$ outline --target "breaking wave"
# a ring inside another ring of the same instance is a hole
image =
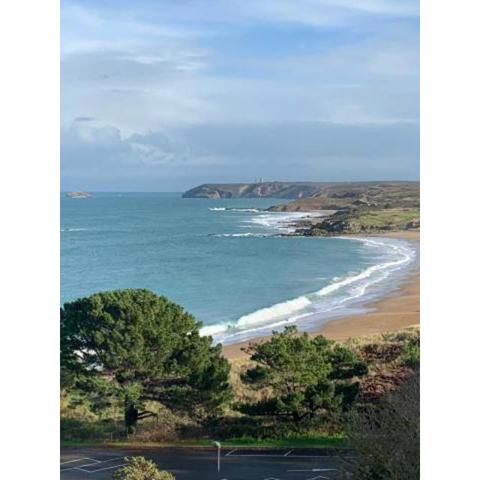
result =
[[[210,207],[209,210],[212,211],[222,211],[239,212],[243,212],[258,213],[262,211],[256,208],[249,207],[245,208],[239,208],[241,207],[236,208],[232,207],[233,208],[223,207]]]
[[[247,237],[251,237],[262,238],[276,236],[273,234],[269,234],[254,232],[247,232],[243,233],[233,233],[215,234],[211,234],[211,236],[228,238],[233,237],[240,237],[238,238]]]
[[[217,342],[231,343],[260,334],[269,334],[272,328],[287,324],[301,324],[302,322],[330,318],[336,315],[335,311],[354,305],[365,299],[373,286],[381,282],[398,270],[402,269],[411,263],[417,254],[415,249],[409,242],[381,238],[337,237],[347,241],[360,241],[365,245],[378,249],[385,258],[382,262],[368,267],[360,272],[353,272],[341,278],[334,277],[329,284],[317,291],[261,308],[251,313],[242,316],[235,321],[220,323],[203,327],[201,331],[202,335],[212,335]],[[250,236],[247,234],[232,234],[239,236]]]
[[[88,230],[85,228],[71,228],[63,227],[59,230],[61,230],[61,232],[75,232]]]

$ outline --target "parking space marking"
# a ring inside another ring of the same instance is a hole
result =
[[[290,455],[289,454],[289,458],[337,458],[340,456],[336,455],[298,455],[294,453]]]
[[[288,449],[270,450],[258,450],[258,452],[252,449],[235,448],[231,450],[224,454],[224,456],[245,457],[264,457],[266,458],[273,457],[304,458],[328,458],[332,459],[340,457],[339,455],[327,454],[323,453],[319,454],[313,451],[309,453],[302,449],[297,453],[297,449],[293,449],[287,450]]]
[[[87,460],[88,461],[99,462],[101,461],[91,458],[87,457],[83,457],[81,458],[75,459],[63,462],[60,463],[60,466],[83,461]],[[72,467],[67,467],[70,468]]]
[[[232,456],[239,457],[263,457],[267,458],[276,457],[283,457],[286,455],[282,454],[240,454],[236,455],[232,455]]]
[[[91,463],[82,463],[81,465],[75,466],[67,466],[66,468],[62,468],[62,465],[65,465],[65,463],[69,463],[70,465],[74,462],[73,461],[61,463],[60,466],[60,471],[63,472],[82,468],[94,465],[96,465],[99,463],[103,463],[99,460],[98,460],[91,458],[84,458],[76,460],[79,461],[83,461],[87,460]]]
[[[282,449],[277,453],[267,453],[272,452],[277,451],[272,449],[262,450],[255,451],[254,449],[245,449],[245,450],[236,448],[227,453],[226,456],[245,457],[284,457],[288,454],[293,450],[287,451],[287,449]],[[255,452],[253,453],[242,453],[245,451],[250,452]],[[261,453],[265,451],[266,453]]]
[[[338,471],[338,469],[332,468],[314,468],[310,469],[303,469],[289,470],[286,471],[290,472],[319,472],[334,471]]]
[[[60,469],[62,472],[74,470],[79,471],[86,473],[94,473],[115,468],[119,468],[126,465],[122,456],[118,456],[105,460],[100,460],[86,457],[61,463],[60,466],[68,464],[72,464],[75,462],[84,461],[88,461],[91,463],[84,463],[80,465],[74,466],[69,466],[66,468],[62,468]],[[124,463],[106,467],[102,466],[109,462],[118,462],[120,461]],[[88,467],[99,467],[97,468],[89,469]]]
[[[60,465],[70,464],[71,463],[80,461],[84,460],[95,461],[99,461],[88,457],[83,457],[81,458],[75,459],[63,462],[60,463]]]
[[[128,465],[125,463],[121,463],[123,464],[115,465],[111,466],[97,469],[93,470],[86,470],[82,468],[78,468],[76,469],[86,473],[95,473],[107,470],[116,468],[120,468],[123,466]]]

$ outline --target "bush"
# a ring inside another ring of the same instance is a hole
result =
[[[357,378],[367,374],[367,365],[352,351],[346,347],[335,343],[319,335],[311,339],[305,334],[299,334],[295,327],[286,327],[283,333],[274,332],[271,338],[267,341],[250,345],[247,351],[254,366],[243,372],[241,379],[244,384],[264,393],[261,399],[237,404],[236,408],[243,413],[252,416],[274,417],[283,421],[296,423],[312,421],[316,416],[331,417],[352,405],[360,388]]]
[[[410,338],[405,342],[404,347],[404,351],[403,360],[406,365],[410,367],[415,369],[419,368],[420,364],[420,337],[421,336],[417,335]]]
[[[355,479],[363,480],[414,480],[420,478],[420,432],[419,377],[418,371],[414,376],[406,381],[399,390],[386,396],[379,405],[363,407],[350,416],[350,421],[346,428],[350,443],[356,455],[352,459],[348,459],[347,469],[353,474]]]
[[[175,480],[175,477],[170,473],[166,471],[160,471],[154,462],[143,457],[126,457],[125,460],[127,465],[114,472],[113,477],[114,480]]]

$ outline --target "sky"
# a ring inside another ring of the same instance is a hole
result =
[[[102,0],[76,1],[61,0],[61,190],[114,191],[182,191],[202,183],[251,182],[259,178],[284,181],[417,180],[419,176],[419,6],[417,0],[154,0],[150,1]]]

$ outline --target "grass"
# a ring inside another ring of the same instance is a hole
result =
[[[340,447],[345,446],[347,440],[344,434],[336,433],[338,434],[322,434],[314,435],[316,434],[279,439],[259,439],[251,437],[245,437],[228,439],[223,441],[222,444],[233,447],[237,446],[288,447]],[[205,444],[211,444],[211,441],[205,440]]]
[[[342,433],[336,434],[315,434],[299,436],[292,436],[291,438],[277,439],[258,439],[251,437],[246,437],[227,439],[221,442],[224,447],[294,447],[331,448],[339,448],[347,446],[346,436]],[[153,442],[121,441],[109,442],[83,440],[75,441],[62,441],[62,446],[66,447],[69,446],[97,446],[126,447],[140,447],[144,448],[155,447],[170,447],[174,446],[185,447],[208,447],[212,445],[213,440],[209,439],[200,439],[196,440],[171,442]]]
[[[370,210],[364,212],[360,212],[353,216],[351,220],[352,225],[369,229],[370,228],[398,228],[403,229],[409,222],[418,221],[420,217],[420,213],[418,208],[405,209],[403,208],[390,208],[392,209]]]

